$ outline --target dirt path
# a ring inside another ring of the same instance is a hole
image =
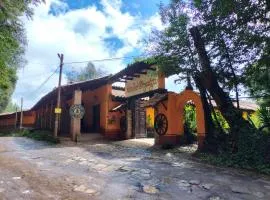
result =
[[[197,163],[186,158],[186,154],[177,153],[168,151],[153,151],[148,149],[147,143],[138,145],[132,141],[120,142],[107,142],[96,140],[92,142],[84,143],[76,145],[68,142],[55,146],[51,146],[43,143],[34,141],[24,138],[0,137],[0,199],[39,199],[113,199],[184,199],[248,199],[252,200],[257,199],[270,199],[270,178],[250,173],[233,170],[217,168]]]

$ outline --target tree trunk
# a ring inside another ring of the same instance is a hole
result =
[[[195,75],[193,78],[198,89],[199,89],[202,102],[204,111],[205,122],[206,132],[208,135],[212,135],[214,130],[213,131],[214,125],[212,120],[211,111],[211,110],[207,101],[206,91],[202,84],[200,79],[199,77]]]
[[[189,30],[193,39],[195,47],[197,51],[202,69],[202,71],[199,75],[201,80],[201,83],[205,89],[207,89],[216,102],[218,108],[230,126],[232,134],[232,138],[234,142],[237,140],[237,135],[241,128],[254,128],[248,122],[243,119],[240,111],[235,108],[232,102],[227,93],[223,91],[223,90],[219,85],[215,74],[211,67],[209,58],[206,51],[204,42],[197,27],[194,27]]]

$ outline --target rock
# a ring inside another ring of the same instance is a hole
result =
[[[190,180],[189,183],[193,185],[199,185],[200,183],[200,181],[198,180]]]
[[[74,191],[85,192],[87,188],[85,187],[87,186],[81,185],[79,186],[75,185],[74,187]]]
[[[93,194],[97,193],[97,191],[93,189],[88,189],[84,192],[88,194]]]
[[[270,190],[270,185],[264,185],[265,188]]]
[[[211,200],[223,200],[218,196],[212,196],[208,199]]]
[[[119,168],[118,171],[123,172],[135,171],[134,170],[134,169],[130,167],[126,166],[123,166]]]
[[[231,191],[235,193],[249,194],[250,193],[249,189],[243,186],[233,185],[231,187]]]
[[[22,178],[20,177],[12,177],[13,180],[20,180]]]
[[[4,188],[0,188],[0,193],[4,192],[6,190]]]
[[[29,194],[30,192],[30,190],[26,190],[21,193],[25,194]]]
[[[213,186],[213,184],[209,183],[204,183],[206,184],[202,184],[201,187],[207,190],[210,190]]]
[[[178,183],[178,187],[183,190],[188,190],[191,185],[185,180],[180,180]]]
[[[253,192],[253,195],[259,198],[263,198],[264,197],[264,193],[260,192]]]
[[[143,192],[150,194],[155,194],[159,192],[159,189],[154,186],[149,185],[145,185],[144,187],[143,185]]]
[[[107,167],[108,167],[108,165],[102,164],[98,164],[92,167],[94,168],[94,169],[98,171],[99,171]]]
[[[151,173],[151,170],[147,169],[140,169],[140,171],[139,169],[140,173],[149,174]]]
[[[80,164],[78,165],[87,165],[89,163],[86,161],[82,161],[78,163]]]

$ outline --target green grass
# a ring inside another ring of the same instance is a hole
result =
[[[243,163],[229,154],[223,154],[217,155],[206,153],[198,153],[194,154],[194,157],[205,163],[221,167],[230,167],[234,168],[243,169],[260,173],[270,175],[270,164],[263,163],[259,164],[257,163],[251,164]]]
[[[52,132],[41,130],[31,130],[33,131],[25,130],[9,130],[11,131],[7,131],[0,133],[0,137],[25,137],[33,139],[39,141],[44,141],[51,144],[56,144],[60,143],[60,140],[58,138],[54,138]]]

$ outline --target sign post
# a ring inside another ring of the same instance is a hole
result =
[[[82,94],[81,90],[76,90],[74,91],[73,100],[73,104],[70,108],[69,113],[71,117],[71,123],[70,130],[72,141],[76,141],[77,143],[77,138],[81,133],[81,120],[83,117],[85,113],[85,111],[82,105],[81,104],[81,98]]]

